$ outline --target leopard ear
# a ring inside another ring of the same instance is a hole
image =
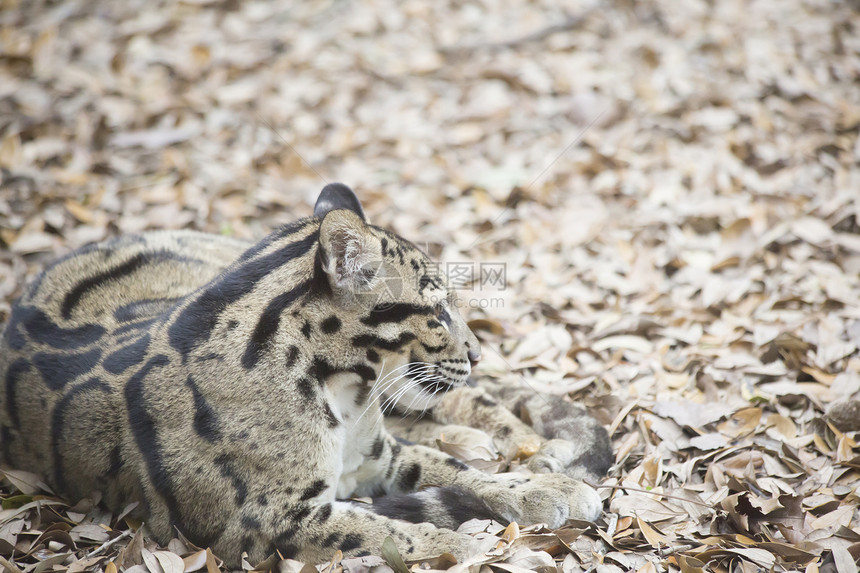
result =
[[[381,247],[378,240],[370,231],[360,215],[351,210],[337,209],[326,214],[320,226],[319,242],[320,246],[320,261],[323,271],[327,274],[330,285],[336,291],[353,295],[365,292],[376,283],[376,273],[382,260]]]
[[[347,186],[341,183],[332,183],[326,185],[322,190],[314,206],[314,216],[322,219],[330,212],[336,210],[343,209],[351,211],[360,217],[361,220],[366,222],[366,218],[359,200],[353,191]]]

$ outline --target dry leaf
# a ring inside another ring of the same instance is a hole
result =
[[[662,535],[654,528],[637,516],[636,518],[637,524],[643,536],[650,545],[656,549],[660,549],[661,544],[665,544],[665,537]]]
[[[205,550],[201,550],[182,558],[184,565],[184,571],[188,573],[202,569],[206,566],[207,556]]]
[[[857,573],[858,569],[855,558],[853,556],[848,550],[840,546],[835,546],[832,550],[834,560],[838,573]]]

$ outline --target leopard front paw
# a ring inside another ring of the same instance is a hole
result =
[[[509,474],[499,474],[500,481],[497,487],[483,496],[490,506],[508,519],[524,525],[543,523],[552,528],[558,528],[570,519],[594,521],[602,514],[602,501],[594,489],[582,482],[557,473],[547,473],[528,476]]]
[[[540,474],[553,473],[562,473],[573,479],[593,479],[603,476],[613,461],[611,450],[607,440],[584,444],[564,439],[550,439],[543,443],[537,452],[528,459],[527,466],[530,471]]]
[[[553,439],[544,442],[535,454],[528,459],[527,468],[531,471],[538,474],[554,473],[563,474],[574,479],[580,479],[587,477],[588,471],[584,466],[576,463],[582,448],[573,442],[563,439]]]
[[[610,438],[605,428],[582,408],[570,402],[558,401],[547,402],[544,398],[536,395],[528,399],[522,410],[532,423],[535,431],[546,439],[528,463],[529,469],[537,473],[563,473],[575,479],[596,479],[605,475],[614,462]]]

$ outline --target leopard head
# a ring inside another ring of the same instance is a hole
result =
[[[456,300],[437,264],[412,243],[387,230],[368,224],[362,208],[354,193],[343,184],[331,184],[324,188],[315,206],[314,215],[321,220],[316,265],[331,290],[327,297],[343,326],[338,334],[347,338],[348,360],[364,360],[374,371],[377,376],[370,395],[380,399],[384,409],[396,406],[401,410],[422,410],[433,406],[446,391],[465,384],[473,368],[480,359],[480,344],[457,309]]]

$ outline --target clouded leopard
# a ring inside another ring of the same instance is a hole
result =
[[[480,356],[479,343],[457,311],[452,295],[425,254],[403,238],[367,223],[359,201],[348,187],[333,183],[322,190],[312,216],[278,229],[256,244],[189,231],[167,231],[117,238],[72,252],[39,275],[14,307],[0,344],[0,454],[5,465],[42,473],[56,490],[76,499],[99,489],[112,509],[140,500],[139,513],[157,539],[168,540],[176,528],[197,545],[211,548],[233,566],[245,550],[252,562],[273,554],[314,562],[328,559],[337,548],[347,556],[378,552],[389,535],[407,558],[418,559],[448,552],[463,556],[472,538],[452,530],[474,516],[558,526],[569,518],[596,519],[602,507],[598,495],[574,477],[604,473],[611,460],[606,432],[590,418],[556,400],[548,409],[521,395],[491,394],[466,384]],[[410,438],[430,436],[440,421],[452,432],[460,424],[480,424],[505,451],[534,437],[538,451],[531,466],[541,474],[486,474],[432,448],[395,438],[379,421],[381,405],[406,413],[433,408],[431,416],[411,429]],[[506,401],[531,410],[530,418],[551,440],[540,437],[500,403]],[[373,505],[344,501],[355,496],[375,497]]]

